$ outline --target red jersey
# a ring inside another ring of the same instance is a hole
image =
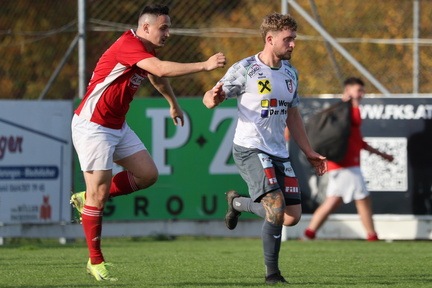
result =
[[[348,139],[348,143],[347,152],[344,158],[341,162],[337,163],[332,161],[328,161],[328,171],[344,168],[356,166],[360,166],[360,151],[366,147],[367,143],[363,139],[361,133],[361,129],[360,131],[362,121],[359,108],[357,107],[352,107],[351,124],[351,133]]]
[[[121,129],[124,122],[126,114],[129,109],[129,105],[142,80],[147,79],[148,72],[138,67],[136,63],[144,59],[156,56],[155,51],[147,51],[144,45],[132,29],[122,35],[100,58],[95,68],[86,93],[80,105],[75,111],[76,114],[90,121],[111,129]]]

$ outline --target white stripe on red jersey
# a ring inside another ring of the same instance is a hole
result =
[[[142,60],[156,55],[154,51],[147,51],[144,45],[132,29],[124,33],[100,58],[95,68],[83,100],[75,112],[79,116],[108,128],[117,129],[121,129],[124,122],[127,111],[135,93],[143,80],[147,78],[148,72],[140,68],[135,64]]]

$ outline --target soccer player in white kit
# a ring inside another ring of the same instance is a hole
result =
[[[313,151],[306,135],[302,119],[297,107],[299,103],[297,70],[289,63],[295,44],[297,23],[291,16],[274,13],[265,17],[261,26],[261,33],[265,44],[262,52],[235,63],[213,89],[206,92],[202,101],[207,108],[214,108],[227,99],[236,97],[238,102],[238,121],[233,143],[233,156],[242,177],[248,185],[250,197],[242,197],[233,190],[227,192],[228,209],[225,219],[228,229],[234,229],[241,212],[252,212],[266,219],[262,227],[262,238],[266,271],[265,284],[288,283],[281,274],[278,265],[282,225],[293,226],[301,219],[301,198],[297,180],[290,163],[283,131],[287,125],[292,137],[304,153],[319,175],[325,174],[327,168],[326,158]]]
[[[169,35],[169,29],[171,25],[168,6],[151,5],[144,8],[139,17],[137,29],[127,31],[103,54],[97,63],[83,100],[75,112],[72,122],[72,133],[73,143],[78,155],[86,186],[86,191],[72,195],[71,202],[81,214],[82,223],[89,251],[89,258],[86,270],[98,280],[116,280],[108,270],[100,247],[103,209],[108,198],[128,194],[148,187],[155,183],[158,177],[158,171],[150,155],[141,141],[125,122],[125,117],[135,93],[143,80],[148,78],[152,84],[166,99],[170,106],[170,114],[175,124],[183,125],[183,114],[168,80],[164,77],[179,76],[202,71],[210,71],[225,65],[225,56],[221,53],[217,53],[204,62],[190,63],[179,63],[159,60],[156,56],[155,49],[163,47]],[[113,161],[126,169],[112,177]]]

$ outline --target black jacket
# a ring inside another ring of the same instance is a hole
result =
[[[351,120],[352,106],[351,101],[345,102],[341,101],[311,116],[305,126],[308,137],[313,149],[317,152],[326,157],[328,160],[336,162],[341,162],[346,154],[348,141],[351,131]]]

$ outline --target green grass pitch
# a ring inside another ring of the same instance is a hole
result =
[[[269,287],[263,284],[264,269],[261,243],[260,239],[244,239],[189,237],[180,237],[172,241],[157,241],[151,238],[130,239],[103,239],[103,249],[107,261],[116,265],[111,270],[114,276],[119,278],[118,282],[98,282],[85,273],[87,250],[82,240],[66,245],[57,244],[54,240],[23,240],[0,247],[0,287]],[[282,243],[280,258],[280,268],[286,279],[292,283],[291,287],[361,287],[432,287],[432,243],[425,241],[394,242],[336,241],[314,241],[304,242],[292,240]]]

